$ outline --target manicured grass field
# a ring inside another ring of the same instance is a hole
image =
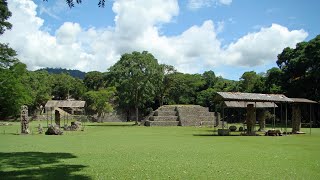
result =
[[[30,135],[15,135],[20,127],[17,123],[12,126],[0,126],[0,179],[15,179],[19,178],[44,179],[320,179],[320,129],[313,129],[312,135],[295,135],[279,137],[268,137],[262,136],[258,137],[236,136],[223,137],[213,136],[212,128],[186,127],[146,127],[134,126],[130,123],[121,123],[87,124],[85,131],[73,132],[67,132],[61,136],[52,136],[40,135],[36,133],[37,121],[31,124],[34,133]]]

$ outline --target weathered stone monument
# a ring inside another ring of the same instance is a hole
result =
[[[21,117],[20,115],[21,121],[21,134],[28,134],[30,133],[29,128],[29,124],[28,111],[28,107],[24,105],[22,106],[21,107]]]
[[[247,128],[247,134],[249,135],[253,135],[254,133],[255,117],[255,112],[254,105],[252,104],[248,104],[247,107],[247,114],[246,118]]]
[[[294,104],[292,106],[292,133],[296,133],[300,132],[301,126],[301,110],[299,106],[300,105]]]
[[[259,126],[259,130],[257,131],[265,131],[265,126],[266,116],[267,118],[266,113],[267,112],[263,109],[260,109],[259,111],[258,109],[258,116]]]
[[[55,110],[55,123],[59,128],[60,126],[60,112],[57,110]]]
[[[37,128],[38,128],[38,133],[41,134],[43,133],[43,129],[41,124],[39,124]]]

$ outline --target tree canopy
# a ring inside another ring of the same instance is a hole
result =
[[[71,8],[72,8],[76,5],[74,4],[81,4],[82,2],[82,0],[66,0],[67,5]],[[105,7],[105,0],[98,0],[98,6],[101,7]],[[49,1],[47,0],[42,0],[45,1]]]
[[[302,42],[297,44],[295,48],[286,47],[278,56],[277,64],[282,72],[281,77],[281,83],[286,94],[290,96],[312,98],[310,99],[320,100],[320,91],[319,93],[320,85],[319,86],[320,79],[320,35],[319,35],[308,42]]]
[[[161,69],[157,61],[152,54],[151,54],[146,51],[141,52],[143,53],[137,52],[127,53],[122,55],[119,61],[109,69],[108,75],[112,80],[113,84],[116,86],[119,98],[121,101],[119,105],[122,107],[133,108],[136,110],[136,123],[139,117],[138,113],[138,109],[144,107],[144,103],[145,104],[153,100],[156,92],[156,87],[158,83],[161,79]]]
[[[7,21],[12,14],[9,10],[8,7],[7,0],[0,0],[0,35],[2,35],[7,29],[11,29],[12,28],[12,24],[11,23]]]

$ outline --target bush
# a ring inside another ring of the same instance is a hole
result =
[[[237,127],[235,126],[230,126],[229,129],[231,131],[236,131],[237,129]]]

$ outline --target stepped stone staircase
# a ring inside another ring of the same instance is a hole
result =
[[[208,108],[200,106],[201,105],[165,105],[160,107],[142,122],[145,126],[202,126],[211,126],[215,125],[215,124],[217,117],[215,117],[215,113],[213,112],[209,112]]]

